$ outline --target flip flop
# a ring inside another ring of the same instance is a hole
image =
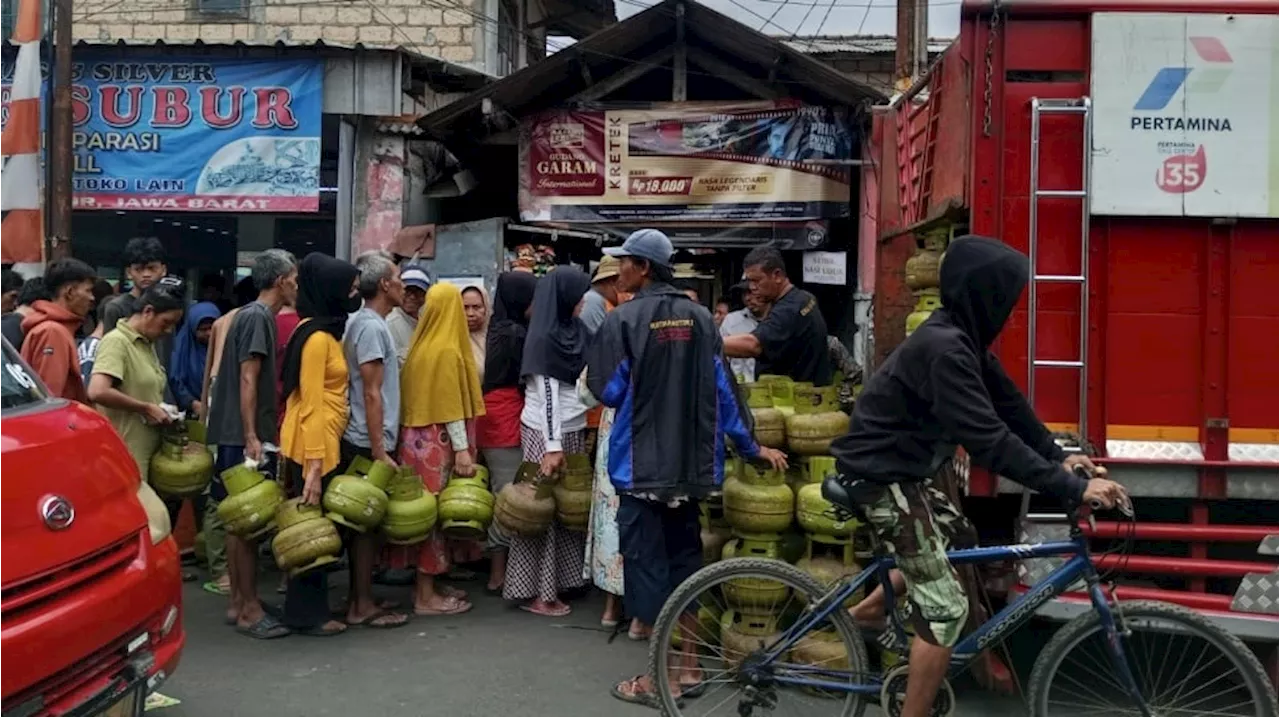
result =
[[[294,634],[312,637],[332,637],[346,632],[348,628],[344,627],[339,629],[327,629],[322,626],[315,626],[306,628],[296,628],[293,630]]]
[[[572,612],[572,608],[567,605],[564,606],[562,610],[558,610],[542,611],[533,609],[532,604],[523,604],[518,607],[529,613],[545,617],[557,618],[567,616]]]
[[[343,621],[351,628],[357,627],[369,629],[392,629],[406,626],[410,619],[408,615],[404,613],[380,609],[359,622]],[[388,617],[404,617],[402,621],[376,622],[379,620]]]
[[[389,599],[379,599],[375,601],[375,607],[378,612],[401,612],[402,604],[400,601]],[[345,608],[340,610],[331,610],[330,616],[340,621],[345,621],[345,616],[348,614]]]
[[[414,608],[414,614],[420,616],[443,616],[463,614],[471,610],[473,606],[471,603],[459,600],[456,598],[449,596],[445,598],[445,604],[452,606],[441,609],[423,608],[424,609]]]
[[[640,675],[617,684],[611,688],[611,695],[615,698],[626,703],[639,705],[661,711],[661,702],[654,692],[646,691],[639,691],[638,682],[644,675]],[[677,697],[675,701],[678,707],[684,707],[683,696]],[[629,693],[622,691],[623,685],[628,685],[632,688]]]
[[[484,591],[487,595],[499,597],[503,596],[504,585],[501,585],[495,588],[490,587],[486,585]]]
[[[650,635],[647,635],[633,632],[628,629],[627,635],[628,639],[633,641],[642,642],[650,640]]]
[[[278,620],[283,619],[283,608],[273,604],[265,602],[260,602],[265,614]],[[224,616],[224,621],[227,626],[235,626],[238,622],[237,618]]]
[[[214,595],[225,596],[230,593],[230,588],[219,585],[217,581],[207,581],[201,586],[204,591]]]
[[[290,635],[293,631],[269,614],[265,614],[262,618],[251,626],[236,626],[236,632],[255,639],[266,640],[281,638]]]
[[[602,618],[600,622],[602,627],[608,629],[612,629],[616,628],[619,623],[619,620]]]
[[[440,593],[446,597],[451,597],[461,601],[466,601],[468,597],[467,592],[449,585],[440,585],[438,589]]]

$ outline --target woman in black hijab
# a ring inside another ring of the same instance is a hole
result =
[[[358,272],[352,264],[314,252],[305,257],[299,265],[298,313],[302,320],[287,343],[283,367],[283,387],[287,400],[281,432],[282,450],[288,484],[306,505],[319,505],[326,483],[339,471],[340,440],[347,423],[349,374],[341,342],[349,313],[359,308],[357,289]],[[344,632],[346,625],[330,618],[327,597],[327,575],[321,570],[312,570],[288,581],[283,622],[296,633],[325,636]]]
[[[486,414],[477,420],[477,443],[489,470],[491,487],[495,495],[514,480],[522,459],[520,440],[521,413],[524,405],[521,365],[531,307],[538,278],[533,273],[514,271],[498,276],[493,303],[493,311],[488,330],[484,371],[483,392]],[[487,591],[492,594],[500,594],[505,578],[507,559],[507,541],[500,531],[491,526],[488,545],[491,563]]]
[[[575,383],[585,364],[587,331],[575,313],[591,282],[587,273],[561,265],[539,280],[534,295],[532,313],[523,352],[521,371],[525,384],[525,402],[521,417],[521,445],[525,464],[535,464],[540,477],[556,476],[564,469],[566,452],[586,455],[586,409],[578,397]],[[531,600],[521,608],[541,616],[562,617],[571,610],[560,598],[561,593],[584,585],[583,558],[585,551],[585,524],[571,531],[557,520],[543,535],[534,537],[512,536],[503,596],[509,600]],[[522,490],[532,490],[531,483],[517,486]]]

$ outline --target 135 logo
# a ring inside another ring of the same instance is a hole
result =
[[[1200,145],[1192,154],[1180,154],[1167,158],[1157,170],[1156,185],[1165,192],[1177,194],[1195,191],[1204,183],[1207,172],[1207,167],[1204,146]]]

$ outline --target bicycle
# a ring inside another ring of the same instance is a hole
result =
[[[878,555],[855,576],[825,587],[801,569],[778,560],[739,557],[705,566],[674,590],[656,621],[650,643],[650,671],[664,716],[711,715],[727,705],[734,716],[789,713],[779,707],[783,698],[797,698],[801,707],[790,712],[811,717],[820,707],[836,705],[842,717],[858,717],[876,696],[887,715],[899,715],[907,677],[906,660],[881,675],[870,670],[863,633],[846,610],[873,581],[885,588],[886,641],[904,655],[908,637],[888,573],[897,564],[892,556]],[[1158,601],[1117,601],[1107,593],[1090,557],[1089,543],[1079,526],[1098,506],[1068,508],[1069,539],[1037,544],[992,546],[950,551],[947,555],[954,566],[1040,558],[1067,558],[1048,577],[1034,585],[954,646],[947,677],[932,708],[936,717],[950,715],[956,704],[950,682],[984,651],[995,647],[1030,620],[1040,607],[1082,581],[1093,608],[1062,626],[1040,652],[1030,675],[1027,708],[1031,715],[1179,717],[1240,715],[1277,717],[1277,697],[1259,660],[1240,640],[1189,609]],[[854,516],[856,509],[845,487],[831,476],[822,483],[823,496],[834,505],[837,518]],[[1151,643],[1195,642],[1176,656],[1152,653]],[[1077,690],[1097,688],[1113,699],[1106,704]],[[1201,694],[1213,684],[1227,687],[1229,694]],[[1229,671],[1205,671],[1224,660]],[[723,638],[721,647],[700,637]],[[1210,647],[1217,652],[1207,663],[1203,660]],[[1101,649],[1085,649],[1095,638]],[[707,666],[719,658],[722,670]],[[1172,669],[1167,679],[1155,672]]]

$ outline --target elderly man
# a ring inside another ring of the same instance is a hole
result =
[[[261,464],[270,462],[264,446],[277,440],[278,432],[275,370],[277,345],[275,316],[284,305],[295,303],[298,290],[296,261],[292,255],[278,248],[260,253],[254,260],[251,277],[259,292],[257,299],[239,310],[231,322],[219,360],[218,370],[209,387],[208,441],[217,445],[214,479],[210,487],[210,508],[216,516],[216,503],[226,498],[226,490],[219,477],[222,471],[251,459]],[[257,639],[269,639],[289,635],[290,631],[275,617],[266,613],[257,593],[256,546],[247,540],[227,535],[227,545],[230,591],[229,621],[234,623],[238,632]]]
[[[619,259],[606,255],[600,261],[592,278],[592,287],[584,297],[579,317],[590,335],[594,335],[603,323],[608,312],[618,304],[617,278],[619,271]]]
[[[720,353],[720,340],[709,311],[672,286],[671,242],[663,233],[649,228],[632,233],[621,247],[605,250],[620,259],[617,289],[635,294],[606,317],[588,354],[587,384],[594,397],[619,411],[609,442],[609,477],[618,493],[619,542],[624,561],[624,591],[628,608],[643,623],[651,627],[672,591],[702,565],[698,501],[719,490],[723,481],[724,433],[730,436],[742,457],[765,460],[780,469],[787,467],[784,454],[758,445],[752,437]],[[690,697],[705,690],[693,637],[696,618],[688,616],[693,624],[682,622],[684,653],[681,674],[671,682]],[[656,706],[654,686],[649,676],[643,675],[616,684],[611,693],[621,701]],[[660,454],[642,448],[662,445]]]
[[[404,302],[405,285],[391,255],[381,251],[371,251],[358,256],[355,265],[359,272],[359,292],[363,299],[363,307],[349,317],[343,340],[344,353],[350,374],[350,415],[341,443],[341,464],[349,464],[357,455],[396,466],[392,458],[399,427],[400,403],[400,367],[394,342],[386,317]],[[355,534],[351,544],[350,594],[346,617],[347,624],[383,628],[401,627],[408,622],[407,614],[387,612],[377,606],[372,591],[372,579],[377,545],[372,534]]]
[[[425,301],[425,295],[430,286],[428,274],[420,265],[408,264],[403,267],[400,273],[400,279],[404,286],[404,295],[401,305],[394,307],[387,317],[387,324],[394,341],[399,364],[403,365],[408,353],[417,324],[420,311]]]

